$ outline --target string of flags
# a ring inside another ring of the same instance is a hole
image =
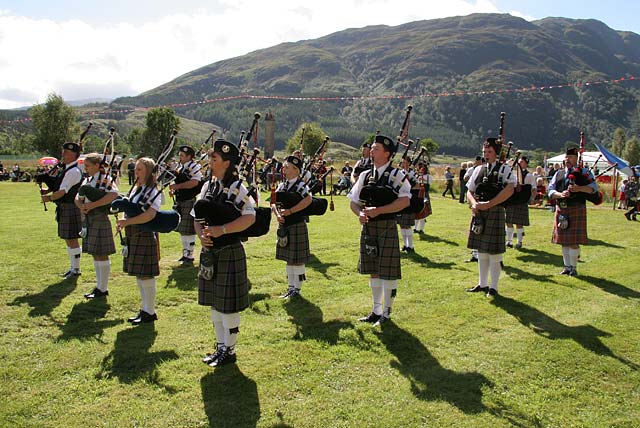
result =
[[[595,81],[538,86],[534,85],[518,88],[471,91],[448,91],[437,93],[429,93],[413,95],[373,95],[351,96],[313,97],[300,97],[273,95],[256,95],[248,94],[211,98],[195,101],[146,107],[136,107],[124,109],[115,109],[98,111],[82,112],[83,116],[93,117],[118,113],[129,113],[137,111],[145,111],[157,108],[177,108],[243,99],[290,101],[336,101],[340,102],[370,100],[406,100],[441,97],[472,95],[483,95],[517,93],[540,92],[565,88],[578,88],[609,84],[618,84],[638,80],[634,75],[615,79],[607,79]],[[28,122],[33,118],[28,117],[19,119],[0,121],[1,124]]]

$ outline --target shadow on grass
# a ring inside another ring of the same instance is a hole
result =
[[[59,325],[62,333],[56,340],[61,341],[75,339],[83,340],[94,339],[99,339],[102,335],[105,329],[122,323],[121,321],[111,320],[102,320],[110,308],[110,306],[104,298],[98,298],[75,304],[68,316],[66,323]]]
[[[611,334],[596,328],[590,325],[570,326],[563,324],[542,312],[526,304],[501,295],[492,298],[491,303],[502,309],[517,319],[522,325],[531,329],[537,334],[552,340],[561,339],[570,339],[574,341],[585,349],[601,356],[607,356],[615,359],[634,370],[638,370],[639,366],[635,363],[624,358],[616,355],[601,341],[600,337],[611,337]]]
[[[250,303],[249,309],[257,314],[266,315],[270,313],[269,299],[271,298],[271,294],[261,293],[250,293],[249,299]],[[260,301],[265,301],[264,310],[260,307],[263,305],[257,305]]]
[[[316,340],[335,345],[338,341],[340,330],[354,327],[352,323],[343,321],[334,320],[323,322],[323,314],[320,308],[306,299],[302,296],[298,296],[285,302],[284,307],[296,327],[295,340]]]
[[[408,259],[425,267],[437,269],[445,269],[447,270],[452,268],[456,264],[452,262],[442,263],[437,263],[432,261],[426,257],[415,252],[413,253],[402,253],[402,257]]]
[[[536,274],[516,268],[507,264],[504,264],[503,270],[506,275],[513,279],[529,279],[544,283],[558,283],[554,280],[552,275],[540,275]]]
[[[306,266],[320,273],[327,279],[332,279],[327,273],[328,269],[335,266],[339,266],[339,263],[325,263],[318,259],[315,254],[311,254],[310,259]]]
[[[232,364],[215,369],[212,373],[205,375],[201,380],[202,399],[205,412],[209,421],[209,427],[256,427],[260,416],[260,405],[256,382],[244,375],[236,364]]]
[[[77,285],[78,277],[68,279],[64,279],[54,284],[47,286],[44,290],[39,293],[22,296],[16,298],[8,305],[17,306],[26,303],[32,308],[28,315],[32,317],[50,316],[52,312],[62,301],[66,297],[74,291]]]
[[[579,274],[577,277],[577,279],[584,281],[594,286],[599,288],[608,293],[616,295],[627,299],[632,298],[636,299],[640,298],[640,292],[639,292],[617,283],[603,278],[598,278],[590,276]]]
[[[493,386],[492,382],[482,374],[475,372],[467,372],[461,373],[442,367],[438,361],[420,341],[417,337],[399,327],[392,320],[383,325],[382,332],[375,332],[390,353],[397,358],[390,364],[410,381],[413,394],[419,399],[433,401],[445,401],[455,406],[465,413],[479,413],[489,410],[482,402],[482,388]]]
[[[588,244],[586,245],[595,246],[605,246],[603,247],[622,249],[626,247],[624,247],[619,245],[604,241],[595,239],[588,238]]]
[[[198,269],[195,265],[194,267],[172,266],[172,270],[167,279],[166,287],[174,287],[184,291],[197,290],[198,286]]]
[[[103,360],[100,370],[96,376],[98,379],[116,377],[120,382],[129,384],[141,380],[159,386],[169,393],[176,393],[174,389],[161,383],[157,367],[166,361],[174,360],[179,357],[174,350],[169,351],[149,352],[157,335],[153,322],[121,330],[117,335],[114,345],[114,349]]]
[[[523,262],[533,262],[538,264],[556,266],[562,266],[563,264],[562,257],[561,253],[556,254],[531,248],[524,247],[514,251],[517,259]]]
[[[460,244],[456,242],[444,239],[437,236],[435,236],[424,234],[418,234],[419,239],[420,241],[424,241],[432,243],[443,243],[454,246],[460,246]]]

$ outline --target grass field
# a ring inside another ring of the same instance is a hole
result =
[[[93,289],[95,279],[91,257],[82,258],[83,275],[75,282],[57,277],[69,265],[63,241],[57,238],[53,210],[43,212],[33,183],[0,183],[0,302],[0,427],[424,427],[637,427],[640,419],[640,283],[638,225],[610,208],[589,209],[590,246],[583,247],[578,278],[557,275],[562,265],[560,247],[550,243],[552,214],[545,210],[531,210],[532,226],[526,229],[525,249],[507,251],[499,298],[492,300],[463,290],[477,283],[477,266],[467,263],[466,232],[470,215],[467,206],[435,194],[425,236],[416,239],[416,254],[402,256],[403,273],[391,323],[381,329],[356,322],[371,309],[367,278],[356,273],[359,227],[344,197],[336,198],[336,210],[310,222],[312,256],[300,300],[283,301],[276,297],[287,288],[283,262],[274,260],[275,232],[246,243],[253,304],[243,313],[238,344],[238,364],[214,370],[199,362],[202,354],[213,349],[214,339],[208,309],[197,304],[196,269],[179,268],[180,246],[178,233],[161,235],[162,256],[157,298],[158,322],[133,328],[124,320],[139,309],[139,297],[134,278],[121,273],[122,257],[113,255],[109,300],[85,301],[81,294]]]

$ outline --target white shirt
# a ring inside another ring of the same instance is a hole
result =
[[[235,200],[237,204],[242,201],[246,201],[240,211],[240,215],[255,215],[255,201],[248,194],[248,190],[244,185],[240,183],[237,196]],[[209,191],[210,186],[215,186],[212,190],[214,194],[218,194],[219,192],[225,190],[220,188],[220,182],[214,177],[212,180],[205,182],[202,188],[198,199],[201,199],[205,197]],[[227,190],[226,198],[229,199],[233,194],[239,182],[235,181]],[[192,208],[190,215],[195,218],[195,212]]]
[[[351,201],[359,204],[360,191],[364,185],[364,181],[365,177],[369,178],[366,170],[359,175],[358,179],[347,196]],[[404,177],[404,173],[398,168],[393,168],[391,171],[392,180],[390,184],[395,188],[400,184]],[[411,187],[408,180],[404,180],[398,192],[398,198],[403,197],[411,198]],[[379,177],[383,174],[391,162],[388,162],[376,169]]]
[[[131,202],[136,203],[145,195],[149,195],[148,201],[155,198],[149,208],[153,208],[157,211],[159,211],[161,207],[161,198],[156,196],[159,192],[157,188],[153,187],[151,189],[145,185],[140,192],[134,191],[134,196],[131,197]]]
[[[83,177],[81,171],[77,168],[77,161],[65,167],[65,174],[61,183],[59,190],[64,190],[67,194],[73,186],[81,182]]]
[[[466,184],[468,191],[475,192],[476,188],[476,181],[478,177],[482,172],[485,168],[487,171],[487,177],[489,176],[488,172],[492,171],[498,161],[494,162],[495,163],[489,164],[488,162],[482,165],[475,168],[474,169],[471,177]],[[504,184],[511,184],[515,186],[517,184],[517,180],[515,174],[513,174],[510,167],[505,163],[499,167],[498,172],[498,181]]]

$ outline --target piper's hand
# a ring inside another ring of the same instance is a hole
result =
[[[203,232],[199,235],[200,241],[203,246],[212,246],[213,244],[213,243],[209,236],[205,235],[204,229]]]
[[[565,190],[561,193],[561,197],[563,198],[567,198],[570,197],[570,192],[571,194],[570,190]],[[571,185],[570,184],[569,189],[573,186]]]
[[[478,208],[478,204],[479,203],[475,202],[474,203],[470,205],[470,209],[471,209],[474,216],[478,213],[479,209]]]
[[[41,188],[40,191],[41,195],[45,195],[50,192],[49,191],[48,189]]]
[[[285,219],[282,213],[279,214],[281,215],[276,216],[277,220],[279,224],[284,224],[285,220]]]
[[[477,202],[476,205],[476,211],[483,211],[487,210],[491,208],[489,201],[484,201],[486,202]]]
[[[175,194],[175,184],[173,184],[169,186],[169,195],[172,196]]]
[[[81,210],[82,214],[88,214],[93,208],[94,210],[94,204],[90,202],[91,203],[88,203],[82,204]]]
[[[360,211],[359,218],[360,223],[363,225],[367,223],[368,223],[369,219],[364,211]]]
[[[217,238],[223,235],[222,227],[220,226],[208,226],[203,229],[203,234],[210,237]]]
[[[365,207],[363,210],[365,215],[369,218],[375,218],[379,213],[378,207]]]
[[[118,219],[116,223],[117,229],[118,232],[122,231],[128,224],[127,220],[125,219]]]

